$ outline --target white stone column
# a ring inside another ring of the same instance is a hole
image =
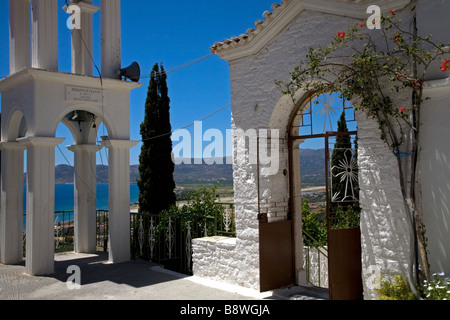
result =
[[[32,0],[32,51],[32,67],[34,68],[54,71],[58,71],[58,12],[57,1],[53,0]]]
[[[16,142],[3,142],[1,145],[1,202],[0,225],[0,262],[4,264],[16,264],[22,262],[23,258],[23,250],[22,246],[23,232],[23,190],[24,186],[23,181],[24,146]]]
[[[74,232],[75,238],[74,249],[76,253],[95,253],[96,249],[96,186],[97,182],[96,177],[96,153],[103,147],[95,145],[74,145],[67,148],[74,153],[74,169],[75,173],[74,182]]]
[[[301,285],[306,285],[306,272],[303,265],[303,249],[302,226],[302,200],[301,183],[300,160],[300,151],[299,146],[306,140],[293,140],[291,143],[291,175],[292,189],[291,193],[292,197],[292,212],[294,227],[294,247],[296,284]]]
[[[72,28],[72,73],[93,76],[93,63],[92,59],[93,53],[93,14],[97,12],[100,8],[100,7],[92,5],[92,0],[84,0],[79,2],[75,2],[73,1],[68,5],[77,5],[80,9],[80,29]],[[63,8],[67,13],[67,5]]]
[[[30,66],[31,62],[30,25],[30,4],[29,0],[9,0],[9,29],[10,57],[10,74],[13,74]]]
[[[118,73],[121,67],[121,8],[120,10],[121,0],[101,0],[101,64],[102,64],[101,68],[102,76],[108,78],[120,79],[120,75]]]
[[[107,140],[103,143],[109,150],[109,261],[113,263],[118,263],[130,260],[130,159],[129,150],[137,144],[137,141],[121,140]]]
[[[65,140],[62,138],[28,137],[17,140],[27,147],[27,207],[26,230],[26,273],[33,276],[50,274],[54,272],[54,213],[55,191],[55,147]]]

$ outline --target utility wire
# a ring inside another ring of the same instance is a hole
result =
[[[93,191],[90,187],[82,178],[77,172],[75,169],[75,168],[70,162],[61,149],[59,145],[57,147],[60,152],[69,166],[71,167],[74,173],[80,180],[85,187],[92,193],[94,193],[94,189]],[[105,204],[104,199],[101,199],[104,205],[108,206],[108,203],[106,203]],[[97,175],[95,173],[94,175],[98,183]],[[92,163],[91,165],[91,169],[94,170],[92,167]],[[105,197],[104,193],[103,196]],[[89,161],[90,163],[90,160]]]
[[[169,135],[171,135],[176,132],[187,128],[193,126],[198,123],[211,117],[223,110],[231,106],[231,104],[229,104],[217,110],[211,114],[205,117],[190,124],[183,127],[177,129],[171,132],[166,133],[158,135],[158,136],[151,137],[144,139],[140,140],[139,142],[143,142],[155,139]]]
[[[141,78],[149,78],[153,76],[158,76],[171,73],[187,68],[203,61],[214,55],[212,53],[207,55],[178,66],[170,68],[166,70],[158,72],[153,72],[149,74],[141,76]],[[138,142],[142,142],[159,138],[164,136],[171,135],[176,132],[193,126],[197,123],[207,119],[213,116],[223,110],[231,106],[231,103],[226,106],[221,108],[197,121],[183,127],[167,133],[141,140]],[[101,72],[96,63],[94,58],[85,41],[80,30],[77,30],[84,46],[89,55],[92,62],[99,75],[101,84],[102,92],[102,121],[104,121],[104,108],[103,85],[103,80]],[[58,145],[58,149],[66,160],[67,163],[71,166],[70,162],[68,160]],[[102,166],[103,164],[103,158],[100,151],[100,155]],[[74,167],[72,165],[75,175],[79,176]],[[97,139],[98,141],[98,130],[95,128]],[[93,172],[95,177],[98,183],[97,174]],[[94,171],[94,170],[91,163],[91,170]],[[82,181],[88,188],[87,184]]]
[[[211,53],[211,54],[205,56],[186,63],[175,67],[170,68],[166,70],[158,72],[153,72],[149,74],[143,75],[142,74],[141,78],[149,78],[153,75],[158,76],[160,75],[172,73],[186,68],[196,64],[200,62],[205,60],[214,55],[214,54]]]

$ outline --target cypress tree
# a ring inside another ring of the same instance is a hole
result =
[[[169,209],[176,201],[176,196],[174,192],[175,184],[173,177],[174,167],[171,154],[172,150],[170,115],[170,99],[168,95],[167,76],[162,65],[159,71],[159,65],[155,64],[151,73],[146,102],[145,107],[145,117],[141,127],[141,134],[143,143],[139,160],[139,169],[140,177],[138,184],[140,190],[139,199],[139,204],[140,212],[159,214],[162,210]]]
[[[332,188],[333,196],[338,193],[339,194],[338,199],[342,201],[347,190],[347,194],[352,191],[345,188],[345,181],[341,182],[341,176],[335,176],[336,172],[341,172],[343,163],[347,164],[351,163],[352,159],[352,154],[347,150],[351,148],[351,139],[350,135],[344,134],[348,133],[348,129],[345,117],[345,111],[341,115],[337,125],[338,125],[337,131],[345,135],[337,135],[335,144],[332,155],[331,162],[331,168],[335,167],[334,174],[332,178]]]
[[[351,136],[345,133],[349,133],[345,117],[345,112],[344,110],[338,122],[338,132],[344,135],[337,135],[336,140],[331,159],[331,167],[334,168],[332,178],[332,192],[331,196],[336,198],[336,202],[331,203],[330,210],[335,224],[350,226],[355,226],[359,224],[359,214],[360,210],[359,203],[359,186],[357,177],[358,173],[358,169],[356,165],[357,157],[357,139],[355,139],[355,152],[350,151],[352,147]],[[356,180],[350,174],[356,175]]]

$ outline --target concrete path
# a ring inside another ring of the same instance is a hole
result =
[[[253,290],[205,280],[195,277],[189,277],[163,269],[151,263],[140,260],[131,261],[119,264],[112,264],[108,263],[106,254],[100,253],[91,255],[67,253],[55,255],[55,274],[43,277],[32,277],[25,274],[25,269],[24,265],[14,266],[0,265],[0,300],[246,300],[281,299],[281,297],[273,297],[273,292],[261,293]],[[80,267],[81,283],[81,289],[69,289],[66,282],[72,274],[67,272],[69,266],[76,266]]]

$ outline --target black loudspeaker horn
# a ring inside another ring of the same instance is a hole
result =
[[[127,68],[120,69],[120,76],[123,77],[127,78],[132,81],[134,82],[138,82],[140,78],[141,73],[139,64],[137,62],[133,62],[130,66],[126,67]]]

